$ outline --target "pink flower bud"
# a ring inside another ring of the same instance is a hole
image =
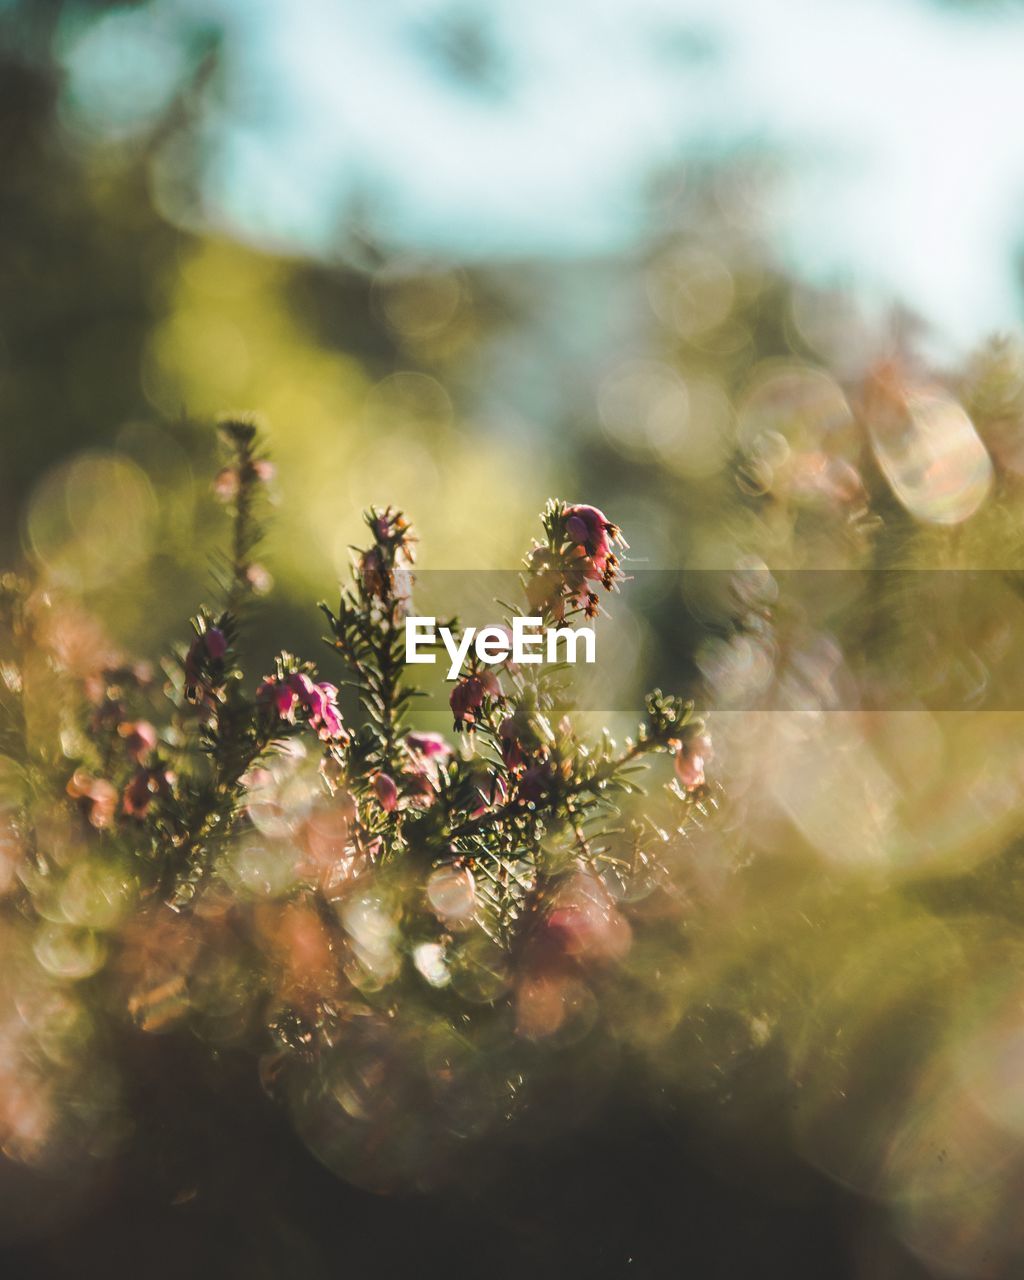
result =
[[[619,531],[598,508],[583,504],[574,504],[566,507],[564,512],[566,537],[581,550],[590,561],[584,568],[584,577],[603,581],[610,576],[609,571],[614,571],[617,562],[612,555],[612,541],[622,541]]]
[[[305,672],[295,672],[287,677],[287,684],[296,694],[304,706],[308,708],[310,697],[314,694],[315,687],[310,677]]]
[[[210,628],[196,635],[191,644],[185,659],[184,668],[186,694],[191,700],[196,697],[200,686],[208,683],[204,678],[209,662],[222,660],[227,650],[227,641],[223,631],[215,627]]]
[[[258,595],[267,595],[273,587],[273,578],[265,566],[259,563],[252,563],[245,569],[245,578],[251,589]]]
[[[451,755],[451,748],[441,734],[430,732],[421,733],[411,732],[405,736],[405,743],[409,749],[429,759],[438,758],[445,759]]]
[[[329,702],[314,723],[320,738],[326,741],[332,741],[347,740],[347,735],[339,712],[334,704]]]
[[[232,501],[237,497],[240,486],[240,480],[238,472],[235,467],[229,466],[221,469],[215,478],[213,484],[213,491],[218,500],[226,503]]]
[[[338,692],[337,687],[327,681],[311,685],[305,704],[310,716],[310,723],[317,731],[320,737],[325,740],[336,740],[347,737],[336,703]]]
[[[398,790],[395,782],[388,773],[380,772],[375,775],[373,782],[374,791],[382,808],[389,813],[395,810],[398,800]]]
[[[485,686],[477,676],[470,676],[457,682],[450,695],[450,705],[457,723],[466,722],[472,724],[476,718],[476,713],[482,705],[485,693]]]
[[[501,742],[502,757],[507,768],[513,771],[519,769],[525,761],[525,755],[519,737],[519,730],[516,721],[513,717],[507,717],[502,722],[498,731]]]
[[[67,794],[72,798],[79,801],[91,825],[98,829],[109,827],[114,819],[118,794],[116,788],[108,780],[94,777],[84,770],[76,770],[66,787]]]
[[[328,682],[315,683],[306,672],[295,672],[280,681],[275,677],[266,677],[257,690],[257,700],[273,706],[279,717],[294,724],[297,712],[301,709],[308,718],[308,722],[322,740],[336,742],[348,740],[336,702],[338,691],[335,685]]]
[[[682,787],[690,793],[705,785],[705,765],[713,756],[713,750],[710,738],[706,733],[700,733],[691,740],[680,744],[675,755],[675,772]]]
[[[272,705],[280,718],[293,722],[295,709],[299,701],[297,692],[287,683],[280,683],[273,677],[266,677],[257,688],[257,700],[262,703]]]
[[[565,527],[568,538],[577,545],[583,546],[591,557],[607,554],[610,544],[610,533],[614,527],[598,508],[583,504],[576,504],[565,507]]]

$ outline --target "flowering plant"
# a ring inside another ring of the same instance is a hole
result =
[[[323,678],[314,663],[283,651],[263,679],[251,680],[243,667],[244,635],[261,569],[254,564],[260,494],[273,475],[252,425],[229,421],[222,432],[233,456],[214,486],[233,514],[231,553],[220,575],[221,606],[198,611],[188,646],[164,667],[164,677],[111,651],[92,623],[40,589],[6,577],[1,749],[9,766],[1,832],[7,875],[7,941],[35,983],[75,1008],[125,1011],[143,1031],[190,1025],[211,1041],[250,1046],[259,1055],[264,1086],[289,1101],[300,1127],[327,1163],[374,1185],[390,1180],[396,1163],[417,1177],[436,1132],[418,1153],[380,1153],[396,1135],[378,1116],[383,1075],[401,1096],[424,1071],[420,1052],[401,1054],[394,1046],[431,1017],[431,1043],[485,1041],[501,1061],[507,1105],[524,1090],[521,1048],[562,1034],[592,1001],[591,986],[629,948],[628,888],[639,876],[649,883],[656,853],[708,797],[702,766],[710,744],[690,705],[654,691],[636,735],[619,747],[608,732],[588,743],[573,722],[560,667],[489,666],[469,651],[449,697],[456,739],[410,727],[415,690],[404,666],[404,622],[413,589],[414,538],[405,517],[391,508],[367,514],[371,545],[357,552],[353,580],[326,614],[333,679]],[[550,502],[524,572],[525,601],[547,622],[591,618],[621,577],[619,530],[595,507]],[[68,1088],[40,1075],[37,1106],[0,1119],[26,1130],[14,1147],[27,1159],[53,1149]],[[664,814],[649,799],[643,817],[626,811],[646,755],[675,752],[676,768]],[[441,1098],[442,1131],[460,1131],[474,1105],[452,1085],[467,1083],[449,1064],[426,1070]],[[493,1083],[477,1097],[474,1131],[494,1108]]]

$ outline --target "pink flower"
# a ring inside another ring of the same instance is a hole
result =
[[[287,677],[287,682],[291,688],[295,690],[300,699],[308,700],[315,686],[309,675],[303,672],[295,672]]]
[[[304,702],[311,715],[322,716],[326,708],[337,699],[337,688],[326,682],[314,683],[307,677],[303,677],[302,694]]]
[[[245,579],[255,594],[260,595],[267,595],[273,587],[273,577],[263,564],[253,562],[245,569]]]
[[[248,464],[241,473],[236,466],[225,466],[216,476],[213,485],[215,496],[224,503],[235,501],[240,491],[243,476],[249,481],[254,480],[261,483],[267,483],[273,479],[275,472],[274,466],[268,459],[257,459]]]
[[[66,785],[66,793],[72,798],[79,801],[91,825],[98,829],[102,829],[111,825],[116,811],[117,791],[113,784],[106,779],[96,778],[84,770],[78,769]]]
[[[498,735],[501,742],[501,751],[504,763],[510,771],[514,771],[522,767],[525,761],[525,754],[519,736],[519,727],[514,717],[506,717],[499,726]]]
[[[328,682],[313,683],[306,678],[300,698],[309,716],[309,723],[323,740],[335,740],[346,736],[336,702],[338,691],[335,685]]]
[[[137,763],[143,763],[157,746],[157,732],[153,725],[147,721],[141,720],[132,722],[124,722],[118,726],[118,733],[125,741],[125,747],[130,757]]]
[[[457,682],[451,692],[449,702],[457,724],[464,722],[473,723],[476,717],[475,713],[479,710],[482,705],[484,694],[484,690],[480,681],[474,675]]]
[[[280,717],[294,722],[296,708],[299,704],[299,697],[295,690],[287,684],[276,685],[272,685],[275,706]]]
[[[297,707],[305,711],[311,719],[319,714],[324,700],[321,693],[308,675],[297,671],[286,678],[286,686],[293,696],[295,701],[292,705],[292,713]]]
[[[227,640],[222,630],[216,627],[210,627],[194,637],[185,660],[184,667],[186,687],[191,697],[200,683],[209,663],[222,661],[227,651]]]
[[[373,778],[373,787],[378,800],[384,810],[389,813],[394,811],[398,802],[398,792],[396,784],[391,776],[383,772],[378,772]]]
[[[680,783],[686,791],[692,792],[705,785],[705,764],[713,758],[713,750],[710,738],[706,733],[700,733],[688,742],[681,742],[675,753],[675,772]]]
[[[336,702],[338,691],[334,685],[327,682],[315,683],[305,672],[294,672],[282,680],[275,677],[264,678],[257,690],[258,700],[273,707],[279,717],[293,724],[300,709],[306,714],[309,724],[324,741],[336,741],[348,738]]]
[[[451,748],[440,734],[410,732],[404,737],[409,759],[408,767],[403,770],[404,789],[420,808],[429,807],[436,799],[439,782],[439,767],[451,754]]]
[[[348,736],[344,728],[340,713],[333,702],[328,702],[321,713],[311,722],[316,729],[320,738],[326,741],[336,741],[345,740]]]
[[[569,609],[582,609],[588,618],[595,617],[600,609],[597,594],[588,588],[588,580],[597,581],[605,590],[611,590],[620,575],[619,561],[612,548],[614,543],[625,546],[620,531],[595,507],[578,503],[564,507],[562,530],[569,547],[536,546],[531,554],[528,563],[529,575],[526,585],[527,598],[532,610],[561,621]]]
[[[485,696],[499,699],[502,695],[501,685],[494,673],[487,670],[483,670],[478,673],[460,679],[452,690],[449,701],[457,726],[463,722],[472,725],[478,718],[477,714],[482,706]]]
[[[267,677],[262,681],[257,690],[257,698],[260,702],[272,704],[279,717],[293,723],[295,718],[295,710],[299,703],[299,697],[295,690],[287,682],[279,683],[274,677]]]
[[[236,468],[228,465],[220,470],[214,480],[213,485],[214,493],[218,500],[226,503],[232,501],[237,497],[240,486],[239,474]]]
[[[445,759],[451,755],[451,748],[441,734],[430,732],[421,733],[411,732],[405,736],[406,746],[412,751],[421,755],[428,759],[440,758]]]
[[[617,529],[597,507],[581,504],[566,506],[564,513],[566,534],[570,541],[584,549],[591,562],[590,566],[585,570],[585,576],[602,580],[606,573],[613,540],[619,536]]]

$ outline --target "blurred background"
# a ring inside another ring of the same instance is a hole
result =
[[[0,0],[0,560],[28,566],[99,613],[117,642],[150,654],[169,643],[208,588],[208,553],[225,523],[211,486],[218,414],[254,411],[265,423],[277,471],[257,649],[318,649],[317,598],[332,597],[370,503],[406,508],[440,596],[518,565],[548,496],[596,503],[628,533],[633,578],[612,610],[617,661],[590,710],[620,713],[654,680],[711,706],[725,810],[680,874],[694,911],[634,955],[611,1015],[625,1048],[575,1130],[492,1151],[480,1189],[384,1200],[336,1179],[297,1145],[239,1063],[177,1047],[131,1158],[56,1195],[50,1178],[0,1165],[10,1275],[120,1274],[329,1275],[444,1261],[460,1275],[757,1275],[775,1260],[792,1276],[1013,1276],[1024,1263],[1016,1206],[1024,1168],[1024,952],[1021,942],[1024,743],[1017,661],[1024,543],[1024,354],[1022,320],[1024,8],[1007,0],[517,0],[155,0],[141,4]],[[208,1114],[181,1081],[210,1084]]]

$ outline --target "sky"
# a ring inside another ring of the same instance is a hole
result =
[[[113,11],[91,27],[64,31],[61,48],[76,122],[101,137],[129,135],[157,115],[179,82],[188,32],[213,19],[225,29],[224,64],[201,113],[204,216],[236,234],[276,248],[332,256],[355,207],[391,245],[414,254],[460,258],[582,257],[627,252],[650,228],[649,186],[652,175],[724,157],[769,155],[783,162],[784,178],[759,196],[754,212],[775,251],[800,277],[911,306],[954,348],[969,346],[996,329],[1019,328],[1022,313],[1015,262],[1024,227],[1024,5],[980,1],[955,5],[913,0],[386,0],[153,0],[146,6]]]

